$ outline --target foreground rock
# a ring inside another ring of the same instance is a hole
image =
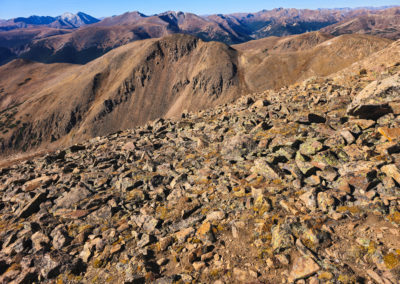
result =
[[[185,114],[180,120],[157,120],[143,127],[93,139],[85,143],[0,170],[1,221],[0,283],[28,283],[32,282],[63,283],[241,283],[400,283],[400,149],[395,139],[388,140],[390,129],[400,128],[400,114],[393,110],[366,117],[354,110],[364,103],[357,96],[352,103],[351,89],[327,80],[315,79],[298,86],[244,97],[233,104],[202,112]],[[384,103],[390,106],[398,94],[391,93]],[[396,66],[390,72],[400,72]],[[364,86],[370,82],[357,81]]]

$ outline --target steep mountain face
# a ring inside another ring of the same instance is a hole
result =
[[[364,15],[342,21],[326,28],[321,31],[330,33],[334,35],[351,34],[367,34],[396,40],[400,38],[400,8],[397,7],[382,11],[374,12],[376,13],[369,12]]]
[[[66,144],[136,126],[159,117],[176,117],[185,110],[197,110],[230,102],[244,93],[262,91],[269,88],[279,88],[312,76],[325,76],[344,68],[358,60],[389,45],[392,41],[363,35],[347,35],[336,38],[317,32],[282,38],[273,37],[235,46],[236,50],[224,44],[215,42],[205,42],[190,35],[172,35],[159,40],[151,39],[136,42],[120,47],[85,65],[59,64],[44,64],[21,60],[14,61],[0,68],[0,84],[1,94],[0,107],[1,136],[3,153],[49,145],[50,141],[56,146]]]
[[[39,142],[51,142],[64,143],[105,134],[122,129],[130,128],[155,118],[177,116],[185,110],[197,110],[228,102],[238,97],[244,88],[240,80],[236,51],[221,43],[206,43],[192,36],[176,35],[159,40],[154,39],[136,42],[119,48],[84,66],[52,64],[51,68],[59,71],[53,72],[44,64],[16,61],[2,67],[0,72],[2,96],[2,149],[32,148]],[[8,76],[11,70],[25,70],[25,76],[18,77]],[[15,81],[6,83],[8,77]],[[12,92],[21,88],[18,94]],[[51,74],[48,79],[45,74]],[[22,92],[25,87],[28,92]]]
[[[87,14],[80,12],[76,14],[70,13],[67,12],[55,18],[55,21],[49,24],[50,27],[57,28],[68,28],[72,29],[81,27],[82,26],[93,24],[99,22],[100,20],[93,17]]]

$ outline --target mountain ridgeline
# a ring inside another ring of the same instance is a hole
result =
[[[379,9],[335,9],[305,10],[279,8],[271,10],[265,10],[255,13],[241,13],[224,15],[220,14],[201,16],[192,13],[176,12],[171,11],[154,15],[148,16],[138,12],[131,12],[116,16],[106,18],[100,21],[81,12],[76,15],[68,13],[55,18],[34,16],[29,18],[19,18],[0,22],[0,47],[8,50],[2,53],[0,60],[3,64],[17,57],[47,63],[65,63],[84,64],[97,58],[115,48],[133,41],[154,38],[160,38],[171,34],[180,33],[194,35],[205,41],[218,41],[228,44],[238,44],[257,39],[273,36],[285,36],[326,29],[326,33],[337,35],[348,33],[362,33],[395,39],[399,38],[400,23],[398,21],[399,8]],[[356,24],[366,22],[366,17],[368,24]]]
[[[0,145],[4,155],[20,151],[54,145],[66,145],[94,137],[137,126],[160,117],[177,117],[185,111],[196,111],[231,102],[243,95],[252,92],[260,92],[266,89],[279,88],[301,81],[312,76],[326,76],[347,67],[353,63],[389,46],[393,41],[365,35],[347,35],[335,37],[317,32],[281,38],[272,37],[232,46],[217,42],[206,42],[194,36],[177,34],[158,39],[151,39],[134,42],[120,47],[85,65],[77,65],[61,63],[45,64],[19,59],[0,67]]]

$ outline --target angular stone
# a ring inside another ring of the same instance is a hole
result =
[[[22,271],[21,272],[15,280],[9,283],[15,284],[34,283],[36,282],[38,275],[38,274],[35,267],[31,267],[26,269],[25,269]]]
[[[43,176],[29,181],[24,184],[23,189],[23,190],[27,192],[35,190],[42,186],[47,186],[57,178],[57,176],[53,177],[54,176]]]
[[[212,225],[208,222],[204,222],[199,228],[196,233],[202,239],[210,241],[215,241],[215,237],[212,230]]]
[[[377,129],[380,134],[386,138],[390,142],[399,140],[400,136],[400,128],[392,128],[384,127],[380,127]]]
[[[355,144],[353,144],[343,147],[343,151],[346,153],[350,160],[350,161],[354,161],[363,160],[366,154],[366,151]]]
[[[174,240],[173,237],[169,236],[163,238],[162,239],[161,237],[158,243],[158,246],[160,251],[164,251],[171,245],[172,245]]]
[[[338,186],[337,188],[341,191],[348,193],[346,194],[351,194],[352,192],[352,190],[348,181],[346,178],[341,178],[338,182]]]
[[[317,208],[317,199],[316,192],[314,189],[310,189],[299,197],[304,203],[308,209],[313,211],[314,210]]]
[[[207,213],[206,220],[210,221],[214,221],[223,220],[225,217],[225,213],[222,211],[216,211],[212,212],[208,214]]]
[[[274,251],[279,251],[284,250],[291,247],[293,245],[294,241],[293,237],[290,232],[288,228],[284,227],[281,223],[272,228],[272,237],[271,244]]]
[[[363,129],[364,130],[369,128],[375,125],[376,122],[374,120],[358,119],[353,119],[352,118],[351,123],[353,123],[357,125]]]
[[[390,155],[396,153],[400,153],[400,145],[396,142],[392,141],[394,142],[386,142],[376,145],[375,151],[384,156],[385,155]]]
[[[389,164],[391,165],[386,165],[381,168],[381,171],[386,174],[386,176],[393,178],[399,185],[400,183],[400,171],[396,165],[394,164]]]
[[[155,238],[148,234],[143,234],[140,240],[137,244],[138,247],[142,247],[141,248],[146,246],[152,243],[154,239]]]
[[[20,211],[19,215],[18,213],[18,218],[26,218],[39,211],[40,207],[39,207],[41,203],[45,201],[47,196],[47,192],[43,192],[38,194]]]
[[[300,150],[299,148],[300,153],[307,156],[310,155],[314,155],[318,152],[323,149],[323,144],[317,140],[315,139],[309,139],[304,143],[300,145]]]
[[[266,179],[271,180],[277,180],[284,176],[283,172],[277,167],[269,164],[264,158],[259,158],[261,159],[257,159],[254,161],[254,165],[251,169],[251,173],[256,173],[265,177]]]
[[[60,209],[55,212],[54,213],[55,216],[60,217],[67,219],[72,219],[77,220],[75,219],[80,219],[88,215],[91,212],[88,210],[76,210],[64,209]]]
[[[206,267],[206,264],[202,261],[197,261],[199,262],[194,262],[192,263],[193,267],[196,270],[194,271],[199,271]]]
[[[400,102],[389,102],[389,105],[393,112],[393,114],[398,115],[400,114]]]
[[[71,240],[71,239],[65,231],[61,228],[57,228],[52,231],[51,236],[53,238],[52,242],[52,246],[56,249],[60,249],[69,244]]]
[[[352,144],[355,140],[355,138],[352,133],[348,130],[342,130],[340,133],[340,134],[346,141],[348,145]]]
[[[46,279],[52,278],[56,277],[59,273],[60,268],[61,264],[60,262],[54,259],[48,254],[44,255],[41,261],[40,272],[42,276]]]
[[[39,251],[39,250],[48,248],[50,240],[47,236],[40,232],[37,232],[33,234],[31,238],[35,251]]]
[[[302,257],[296,257],[293,262],[289,276],[289,281],[292,282],[297,280],[306,278],[316,273],[320,270],[320,266],[312,259],[309,257],[300,256]]]
[[[398,98],[400,91],[400,78],[399,74],[397,74],[386,78],[382,80],[373,81],[368,85],[360,92],[356,96],[348,107],[347,109],[347,113],[354,116],[357,116],[364,119],[377,119],[382,116],[388,113],[392,113],[393,111],[389,104],[394,102]]]
[[[55,200],[55,205],[56,203],[57,208],[73,208],[77,203],[91,195],[90,191],[83,187],[82,187],[77,186],[72,188],[69,192],[65,192],[62,196]]]

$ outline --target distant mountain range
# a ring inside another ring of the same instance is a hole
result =
[[[8,20],[0,21],[0,30],[6,31],[16,29],[33,27],[37,26],[64,29],[73,29],[78,28],[82,26],[91,24],[99,22],[100,20],[82,12],[78,12],[77,14],[69,13],[65,13],[61,15],[56,17],[46,16],[31,16],[26,18],[24,17],[20,17]]]
[[[171,11],[149,16],[136,11],[106,18],[100,20],[80,12],[76,14],[66,13],[57,17],[42,17],[36,16],[0,21],[0,65],[8,62],[16,58],[22,58],[45,63],[61,62],[66,63],[84,64],[119,46],[135,41],[152,38],[160,38],[167,35],[179,33],[194,35],[205,41],[218,41],[228,44],[238,44],[257,39],[273,36],[286,36],[320,30],[335,35],[354,33],[367,34],[393,39],[400,39],[400,7],[387,9],[369,8],[351,9],[347,8],[339,9],[325,9],[311,10],[287,9],[279,8],[271,10],[265,10],[255,13],[240,13],[224,15],[220,14],[201,16],[191,13],[177,12]]]

